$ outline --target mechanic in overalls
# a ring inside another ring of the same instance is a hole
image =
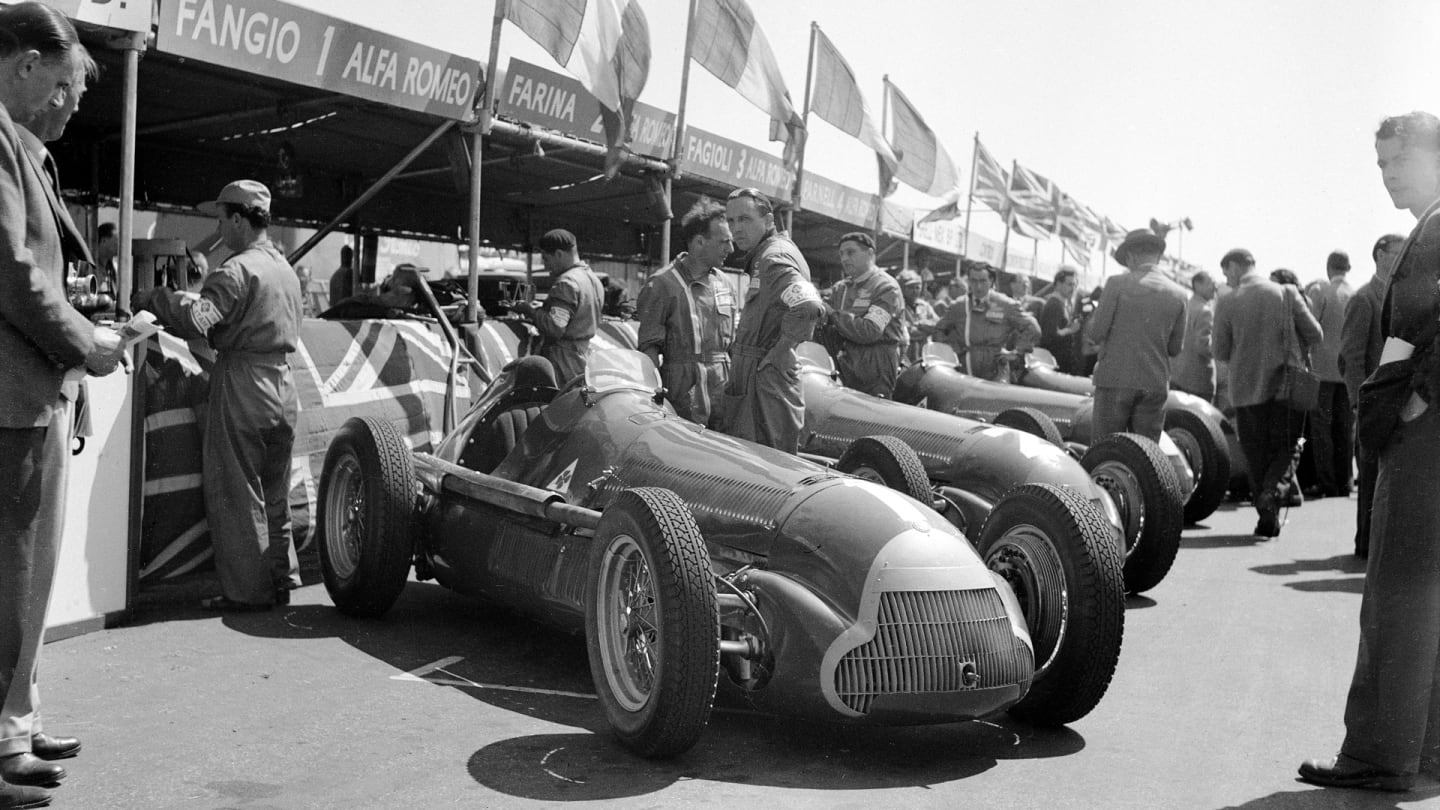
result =
[[[746,301],[731,349],[732,366],[726,401],[725,430],[733,435],[791,453],[797,453],[804,419],[804,399],[798,372],[797,344],[810,339],[824,307],[801,252],[793,242],[776,231],[772,204],[758,189],[746,188],[731,192],[726,202],[726,217],[737,249],[745,254],[744,266],[749,277]]]
[[[892,395],[900,364],[902,347],[908,343],[908,330],[901,316],[904,305],[899,284],[875,265],[875,247],[873,238],[866,232],[851,232],[842,236],[838,242],[839,259],[845,278],[834,286],[827,309],[827,323],[839,339],[840,349],[836,364],[842,381],[847,387],[869,394],[887,398]]]
[[[673,262],[650,277],[641,290],[638,301],[638,348],[657,363],[668,398],[678,415],[704,426],[718,421],[719,411],[714,400],[723,393],[729,380],[730,358],[728,352],[739,316],[738,300],[720,267],[732,250],[731,234],[725,219],[725,207],[704,197],[680,219],[681,237],[687,248]]]
[[[1041,334],[1038,322],[1019,303],[993,289],[997,274],[996,269],[984,263],[967,263],[968,293],[948,309],[936,327],[936,335],[954,348],[966,373],[984,379],[995,379],[1000,372],[1002,357],[1013,357],[1012,351],[1022,353],[1031,351]]]
[[[216,215],[222,244],[234,253],[206,277],[198,294],[156,288],[143,303],[171,333],[186,339],[205,337],[218,354],[211,375],[203,435],[203,489],[222,595],[202,600],[201,606],[210,610],[242,611],[269,610],[273,604],[289,604],[289,589],[299,585],[297,559],[293,548],[289,498],[291,458],[299,404],[287,355],[297,348],[303,301],[298,278],[285,257],[269,238],[271,191],[256,180],[236,180],[225,187],[216,200],[198,206],[202,213]]]
[[[579,259],[577,239],[569,230],[554,229],[543,235],[538,243],[543,264],[552,279],[547,297],[543,304],[531,301],[512,304],[512,308],[530,318],[542,335],[540,354],[554,364],[558,380],[563,384],[584,373],[591,340],[595,335],[600,322],[605,298],[604,286],[594,271]]]

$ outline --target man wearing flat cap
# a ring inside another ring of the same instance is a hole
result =
[[[555,229],[543,234],[538,244],[543,265],[551,277],[551,285],[546,300],[539,305],[532,301],[516,305],[516,309],[529,317],[539,330],[542,338],[540,353],[554,364],[558,379],[564,382],[584,373],[590,344],[601,320],[605,297],[604,285],[596,273],[579,259],[577,239],[569,230]]]
[[[895,278],[900,287],[904,305],[899,316],[905,326],[906,340],[901,350],[903,364],[918,362],[923,352],[923,347],[935,330],[939,317],[931,303],[923,297],[924,282],[920,274],[911,269],[901,271]]]
[[[1126,430],[1158,441],[1163,430],[1165,405],[1168,394],[1171,360],[1182,352],[1186,319],[1186,295],[1182,288],[1155,269],[1165,250],[1165,240],[1147,229],[1130,231],[1113,256],[1130,271],[1107,279],[1098,305],[1086,329],[1086,335],[1099,349],[1094,374],[1094,439]]]
[[[875,246],[871,236],[864,232],[851,232],[841,237],[838,244],[839,260],[845,277],[832,289],[827,310],[827,322],[839,340],[837,367],[842,381],[846,386],[865,393],[886,398],[892,396],[901,356],[902,345],[908,342],[907,330],[900,316],[903,307],[901,290],[898,283],[875,265]]]
[[[268,187],[254,180],[238,180],[224,187],[216,200],[199,205],[200,212],[216,216],[220,240],[233,254],[206,277],[198,294],[155,288],[143,303],[174,335],[207,340],[218,354],[211,375],[203,436],[203,489],[222,595],[202,600],[202,608],[226,611],[258,611],[289,603],[289,590],[299,584],[289,508],[290,465],[299,404],[287,355],[297,348],[304,301],[296,273],[268,234],[272,198]]]
[[[1013,346],[1016,351],[1027,352],[1036,344],[1041,335],[1039,324],[1017,301],[993,289],[998,272],[995,268],[982,262],[966,261],[967,293],[949,307],[936,326],[936,334],[953,348],[962,362],[966,373],[985,379],[994,379],[1001,370],[1000,359]]]
[[[1300,438],[1306,416],[1277,398],[1287,357],[1298,359],[1322,340],[1321,328],[1295,286],[1278,284],[1256,269],[1254,256],[1246,249],[1233,249],[1223,256],[1220,263],[1233,292],[1219,299],[1214,318],[1212,349],[1215,360],[1228,363],[1229,390],[1236,414],[1236,430],[1246,458],[1254,504],[1259,518],[1254,534],[1266,539],[1280,535],[1279,506],[1295,485],[1289,473],[1296,441]]]

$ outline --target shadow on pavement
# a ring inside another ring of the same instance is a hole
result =
[[[1250,534],[1234,534],[1199,537],[1182,537],[1181,549],[1203,549],[1232,548],[1243,546],[1258,545],[1272,541],[1262,539]]]
[[[1363,594],[1364,582],[1364,576],[1337,579],[1309,580],[1299,582],[1287,583],[1285,587],[1302,592],[1330,592],[1351,593],[1357,595]]]
[[[1152,598],[1139,594],[1130,593],[1126,595],[1126,610],[1135,610],[1155,607],[1158,603]]]
[[[1360,807],[1369,810],[1399,809],[1440,797],[1440,786],[1424,786],[1407,793],[1381,793],[1363,790],[1322,788],[1306,784],[1297,780],[1297,790],[1274,793],[1239,805],[1228,806],[1220,810],[1353,810]]]
[[[1286,576],[1311,572],[1338,572],[1364,574],[1367,561],[1355,558],[1352,554],[1342,554],[1322,559],[1298,559],[1288,563],[1257,566],[1250,569],[1260,574]]]
[[[981,721],[941,726],[898,728],[865,728],[798,722],[792,719],[717,711],[698,746],[675,760],[646,762],[644,768],[608,734],[551,734],[512,738],[477,750],[467,763],[471,776],[486,787],[517,797],[545,801],[586,801],[634,797],[654,793],[682,780],[703,780],[786,788],[846,790],[867,790],[934,785],[971,777],[993,768],[998,760],[1062,756],[1083,749],[1083,739],[1070,729],[1039,729]]]
[[[545,627],[505,610],[458,595],[434,584],[409,582],[393,608],[380,620],[348,618],[328,604],[301,604],[267,613],[226,615],[225,626],[254,637],[282,639],[337,639],[399,671],[391,679],[415,682],[415,688],[449,687],[492,706],[579,731],[512,737],[481,748],[469,758],[468,771],[477,782],[514,796],[553,801],[574,801],[646,795],[686,778],[820,789],[866,789],[927,785],[966,778],[993,768],[997,760],[1058,757],[1084,750],[1084,737],[1069,729],[1034,728],[1001,715],[991,720],[908,727],[845,726],[717,707],[698,746],[678,759],[635,767],[640,760],[614,740],[594,695],[584,638]]]

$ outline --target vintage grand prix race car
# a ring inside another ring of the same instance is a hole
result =
[[[1044,483],[1073,489],[1096,506],[1112,526],[1117,545],[1126,549],[1124,572],[1127,591],[1138,592],[1154,587],[1170,568],[1178,548],[1179,531],[1168,532],[1165,515],[1174,513],[1174,496],[1166,496],[1157,507],[1144,500],[1168,489],[1153,456],[1134,449],[1144,445],[1130,437],[1116,438],[1092,456],[1094,475],[1060,446],[1025,431],[864,394],[842,385],[830,355],[817,343],[803,343],[798,349],[807,416],[802,434],[802,452],[829,459],[841,455],[861,436],[888,435],[901,439],[916,452],[947,516],[963,530],[982,524],[990,507],[1012,488],[1023,483]],[[1144,460],[1134,467],[1132,459]]]
[[[1073,451],[1093,481],[1107,491],[1121,513],[1126,558],[1125,571],[1126,588],[1133,592],[1148,590],[1165,578],[1178,552],[1183,522],[1183,505],[1193,483],[1185,460],[1173,443],[1159,444],[1137,435],[1122,432],[1090,444],[1091,400],[1077,395],[1030,389],[970,376],[959,370],[957,356],[947,344],[927,343],[921,361],[902,370],[893,395],[896,402],[908,405],[922,404],[930,410],[1018,429]]]
[[[1186,523],[1197,523],[1210,516],[1223,501],[1229,490],[1247,488],[1245,459],[1233,424],[1217,407],[1200,397],[1172,389],[1167,396],[1165,430],[1187,460],[1196,480],[1194,491],[1185,503]],[[1025,356],[1024,369],[1016,375],[1018,384],[1026,387],[1070,393],[1088,397],[1094,394],[1094,384],[1091,378],[1060,372],[1052,354],[1043,349],[1036,349]]]
[[[352,418],[332,442],[322,473],[318,527],[325,585],[338,609],[356,616],[379,616],[393,604],[411,572],[462,593],[488,599],[586,638],[593,681],[609,724],[623,743],[643,756],[669,756],[688,750],[702,733],[718,688],[722,699],[763,711],[858,723],[908,724],[958,721],[1004,710],[1036,724],[1065,724],[1086,715],[1104,695],[1117,663],[1123,630],[1124,600],[1120,554],[1099,511],[1075,491],[1046,484],[1022,485],[1001,498],[969,539],[930,506],[866,479],[699,427],[679,417],[664,403],[657,370],[639,351],[615,349],[592,352],[587,373],[559,390],[547,360],[529,356],[507,366],[432,454],[411,452],[388,422]],[[1045,514],[1066,516],[1082,524],[1081,531],[1058,539],[1043,532]],[[919,464],[907,454],[863,454],[882,467]]]

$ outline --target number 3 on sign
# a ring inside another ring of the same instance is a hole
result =
[[[317,64],[316,75],[323,76],[326,63],[335,30],[335,26],[331,25],[326,27],[323,37],[322,47]]]

